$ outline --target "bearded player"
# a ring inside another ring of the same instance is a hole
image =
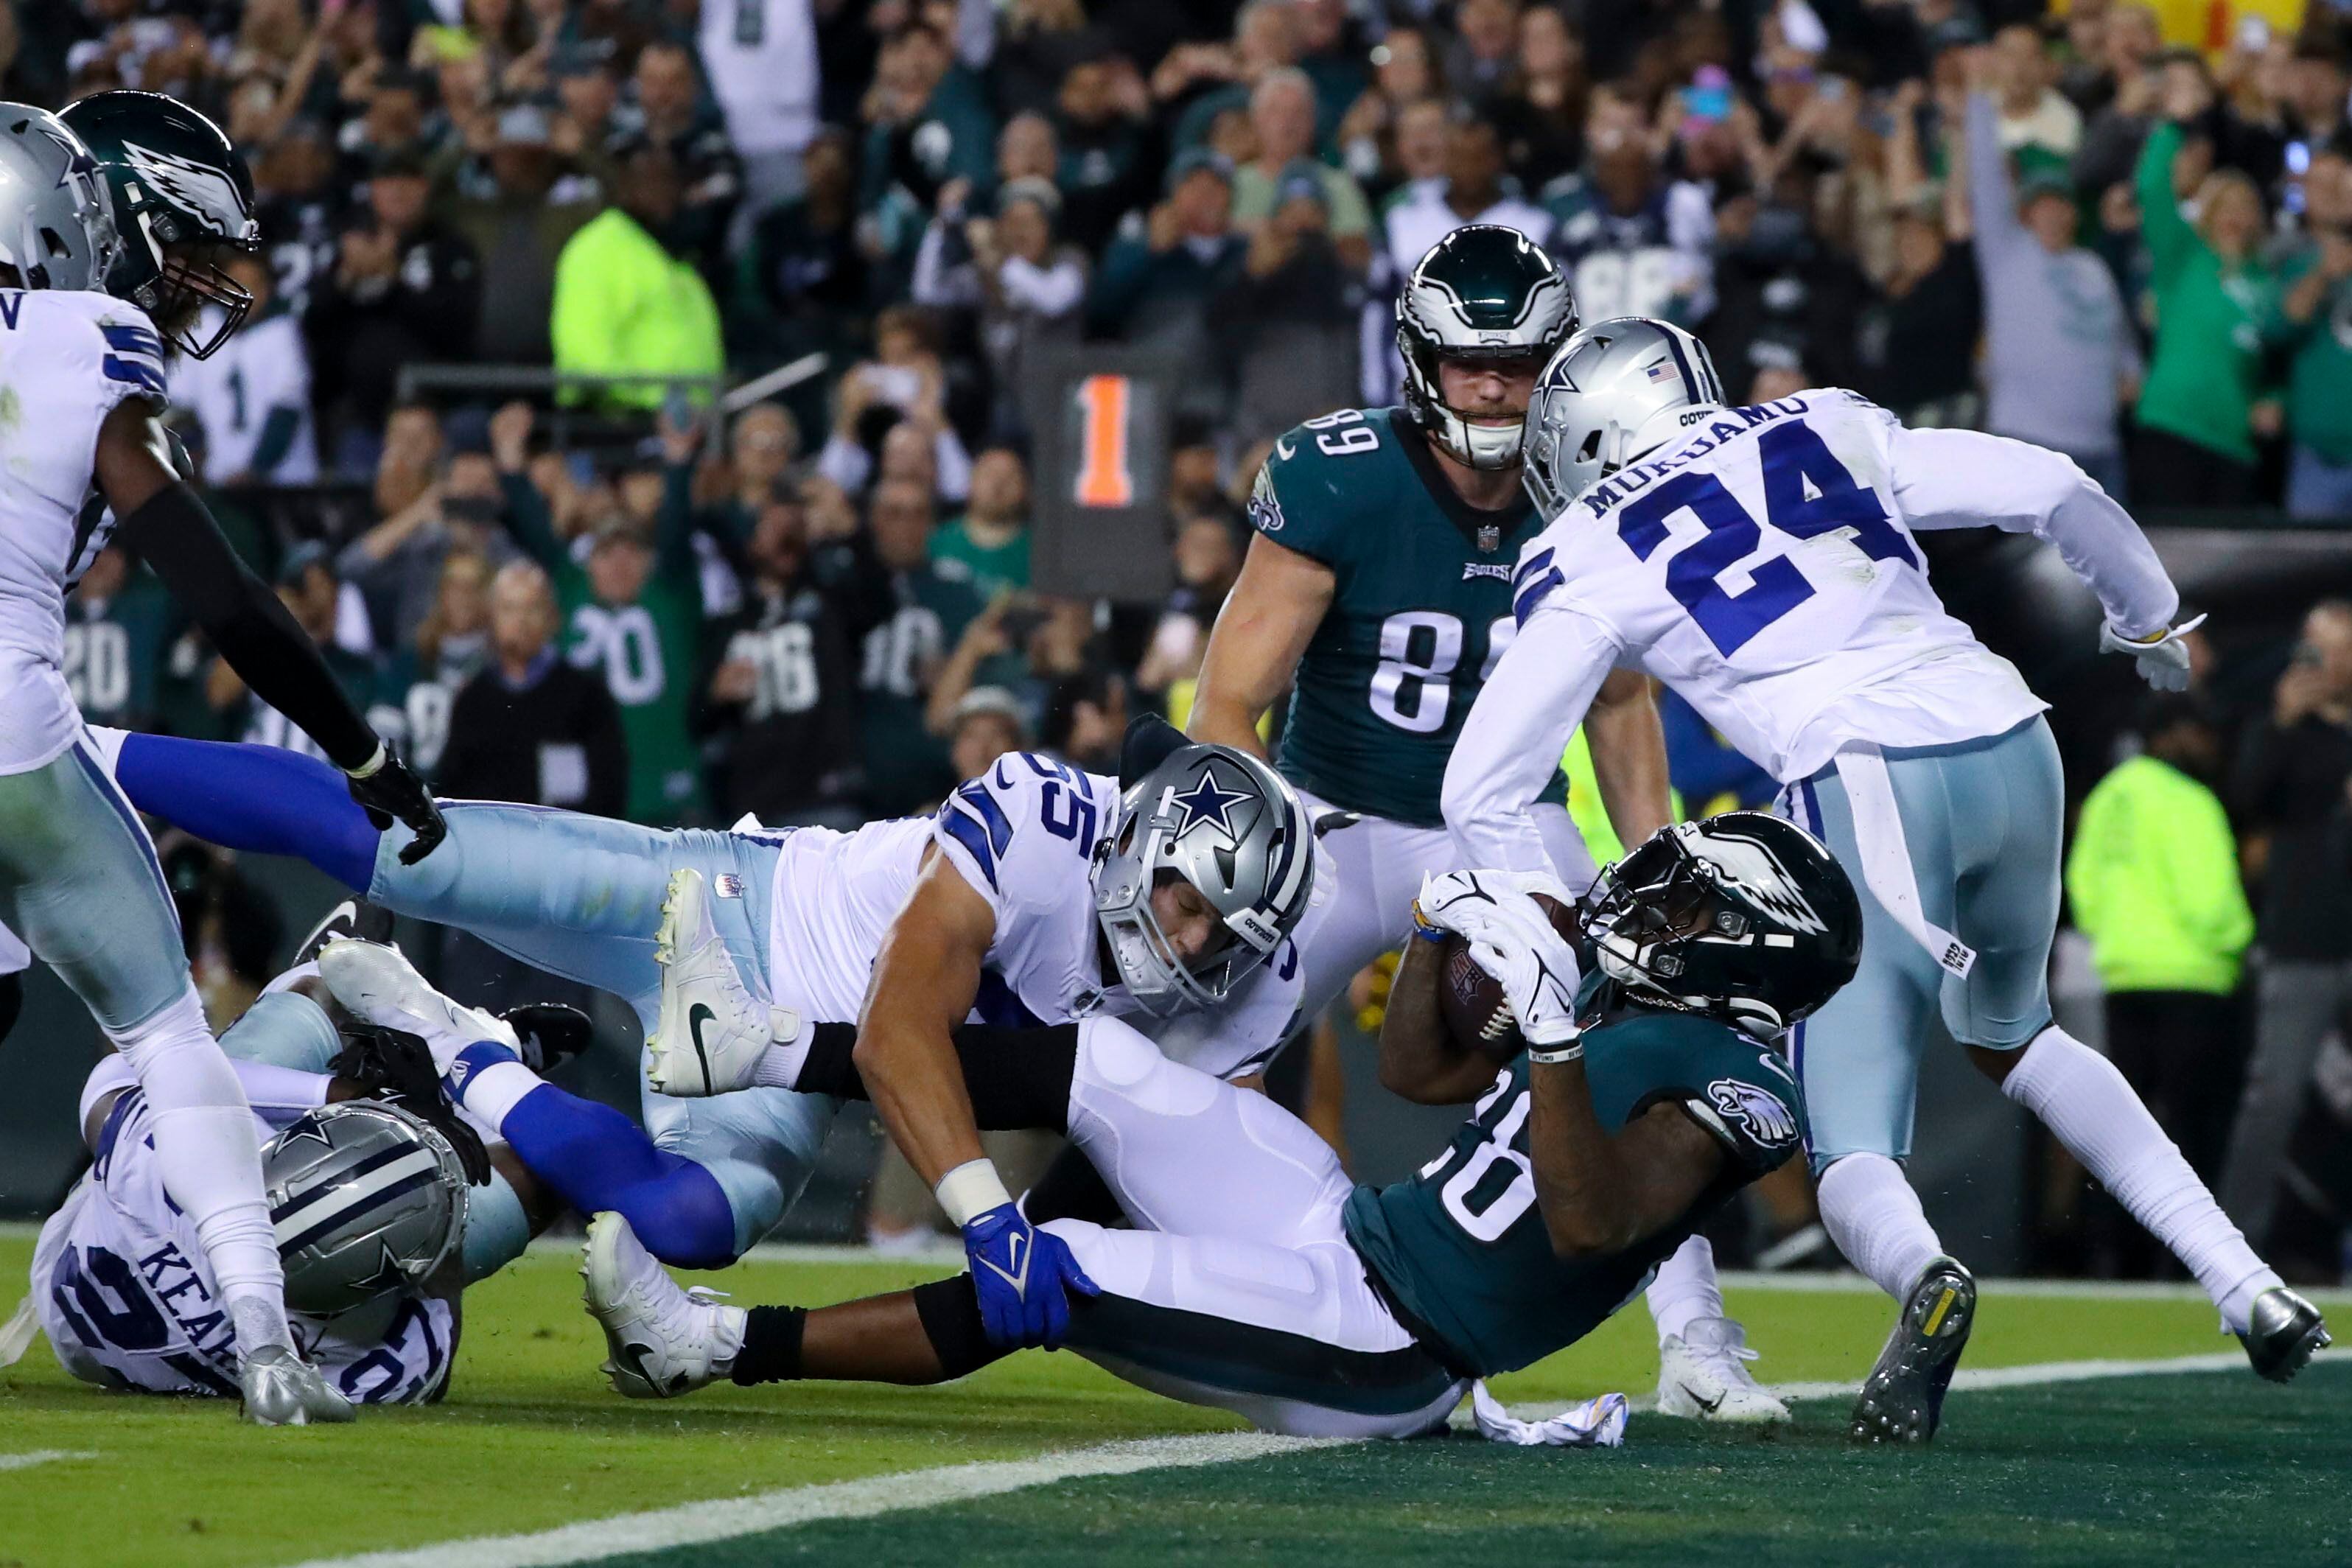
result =
[[[1407,937],[1406,911],[1424,876],[1463,864],[1444,826],[1438,791],[1461,723],[1513,635],[1509,565],[1543,523],[1521,484],[1523,421],[1537,374],[1579,323],[1569,283],[1545,252],[1509,226],[1472,224],[1443,238],[1414,268],[1397,301],[1397,340],[1405,368],[1402,407],[1325,415],[1285,435],[1259,475],[1248,511],[1256,534],[1208,647],[1190,728],[1194,737],[1257,751],[1257,721],[1286,686],[1292,695],[1276,761],[1318,819],[1335,890],[1300,927],[1306,1016],[1318,1017],[1364,965]],[[1743,1335],[1715,1290],[1708,1243],[1700,1237],[1663,1269],[1650,1297],[1661,1341],[1660,1406],[1671,1414],[1726,1420],[1785,1420],[1790,1413],[1746,1372]],[[1628,670],[1603,683],[1586,723],[1600,794],[1622,843],[1642,843],[1669,817],[1663,734],[1644,680]],[[1568,892],[1581,892],[1593,875],[1592,860],[1564,810],[1556,776],[1533,813]]]
[[[217,253],[257,247],[252,183],[243,160],[212,122],[163,95],[113,92],[79,101],[64,121],[26,105],[0,106],[0,917],[83,999],[138,1082],[152,1122],[157,1177],[184,1213],[218,1284],[247,1415],[267,1425],[350,1419],[352,1408],[297,1352],[285,1313],[283,1273],[263,1190],[256,1125],[238,1081],[208,1029],[191,978],[171,895],[145,830],[98,762],[61,668],[66,595],[110,541],[146,559],[241,678],[317,741],[341,771],[335,787],[382,822],[405,821],[420,858],[440,839],[441,822],[422,785],[366,724],[273,592],[244,567],[178,472],[159,420],[165,400],[164,337],[195,358],[223,342],[250,301],[212,262]],[[222,323],[201,342],[189,334],[205,305],[221,307]]]
[[[2102,648],[2131,654],[2152,686],[2185,687],[2189,662],[2175,587],[2131,518],[2067,458],[2017,441],[1964,431],[1914,430],[1850,392],[1818,389],[1756,406],[1727,408],[1704,346],[1668,322],[1626,317],[1585,329],[1548,365],[1530,405],[1527,485],[1551,522],[1520,556],[1514,601],[1520,631],[1465,726],[1444,780],[1445,816],[1471,856],[1514,871],[1542,870],[1547,846],[1530,812],[1554,754],[1612,668],[1634,663],[1664,680],[1784,786],[1783,807],[1827,843],[1863,885],[1864,952],[1858,979],[1793,1036],[1790,1051],[1812,1112],[1811,1152],[1824,1226],[1847,1258],[1902,1306],[1852,1418],[1857,1441],[1925,1442],[1936,1432],[1945,1392],[1975,1317],[1970,1274],[1944,1250],[1906,1180],[1919,1050],[1933,1011],[2008,1097],[2032,1112],[2202,1284],[2261,1376],[2284,1382],[2328,1339],[2319,1315],[2255,1255],[2115,1067],[2055,1025],[2046,984],[2057,912],[2064,794],[2057,751],[2037,699],[2019,674],[1941,607],[1914,534],[1921,530],[1989,525],[2048,540],[2103,605]]]

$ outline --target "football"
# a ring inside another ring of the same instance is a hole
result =
[[[1449,1036],[1458,1047],[1506,1062],[1525,1048],[1525,1042],[1507,1004],[1499,983],[1476,963],[1466,938],[1451,932],[1440,942],[1439,1010]],[[1554,909],[1550,913],[1555,930],[1572,944],[1578,936],[1576,911]]]

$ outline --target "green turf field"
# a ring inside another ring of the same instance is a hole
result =
[[[1213,1466],[1069,1480],[916,1513],[816,1522],[625,1561],[674,1567],[779,1562],[1223,1562],[1329,1554],[1333,1563],[1470,1561],[1538,1548],[1602,1563],[2171,1562],[2255,1552],[2264,1563],[2351,1561],[2352,1367],[2324,1364],[2284,1391],[2237,1372],[1975,1391],[1955,1396],[1944,1439],[1928,1454],[1852,1453],[1837,1440],[1838,1401],[1805,1404],[1796,1430],[1767,1439],[1638,1415],[1620,1453],[1510,1450],[1465,1439],[1290,1452]],[[672,1405],[621,1402],[595,1373],[602,1341],[579,1309],[571,1258],[541,1251],[471,1294],[453,1395],[436,1409],[369,1411],[356,1427],[265,1432],[236,1425],[226,1405],[103,1394],[66,1380],[43,1346],[0,1377],[0,1565],[275,1564],[560,1527],[626,1513],[984,1460],[1022,1460],[1136,1438],[1237,1431],[1238,1422],[1133,1392],[1070,1356],[1020,1357],[953,1388],[913,1393],[835,1387],[716,1388]],[[2175,1299],[2075,1299],[1987,1291],[1969,1367],[2191,1355],[2227,1348],[2202,1302]],[[1833,1289],[1735,1293],[1768,1382],[1854,1378],[1874,1352],[1887,1310],[1874,1293]],[[1655,1376],[1647,1316],[1636,1310],[1576,1349],[1497,1386],[1512,1403],[1559,1402],[1612,1388],[1646,1394]],[[718,1281],[739,1300],[818,1302],[931,1277],[938,1269],[863,1263],[751,1263]],[[30,1249],[21,1236],[0,1240],[0,1317],[13,1307]],[[79,1455],[9,1469],[10,1455]]]

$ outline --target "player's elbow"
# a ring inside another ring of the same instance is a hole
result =
[[[1441,809],[1447,826],[1458,837],[1511,811],[1515,803],[1508,801],[1493,773],[1464,767],[1457,752],[1456,759],[1446,770],[1441,790]]]
[[[1427,1057],[1412,1057],[1385,1048],[1385,1043],[1379,1064],[1378,1078],[1383,1089],[1410,1103],[1436,1105],[1459,1103],[1460,1096],[1450,1091],[1452,1085],[1439,1081],[1439,1076],[1432,1070]]]
[[[1556,1257],[1565,1261],[1583,1261],[1611,1256],[1624,1250],[1634,1240],[1630,1218],[1606,1204],[1585,1201],[1571,1203],[1558,1201],[1539,1204],[1549,1240]]]

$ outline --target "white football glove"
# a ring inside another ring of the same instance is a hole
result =
[[[2168,629],[2150,640],[2142,641],[2123,636],[2109,623],[2102,623],[2100,651],[2133,654],[2139,675],[2154,689],[2164,691],[2185,691],[2189,683],[2190,656],[2184,636],[2202,625],[2207,617],[2202,613],[2185,623]]]
[[[1426,879],[1414,912],[1421,925],[1460,933],[1468,941],[1472,958],[1501,985],[1505,1001],[1530,1046],[1540,1048],[1563,1045],[1579,1037],[1574,1010],[1580,971],[1573,950],[1559,936],[1531,892],[1566,899],[1556,879],[1541,874],[1460,871]]]
[[[1425,929],[1452,931],[1475,941],[1494,917],[1493,911],[1519,901],[1533,909],[1536,918],[1549,930],[1540,909],[1526,901],[1540,893],[1570,910],[1576,907],[1575,898],[1549,873],[1489,870],[1459,870],[1440,875],[1426,875],[1414,906],[1416,922]]]

